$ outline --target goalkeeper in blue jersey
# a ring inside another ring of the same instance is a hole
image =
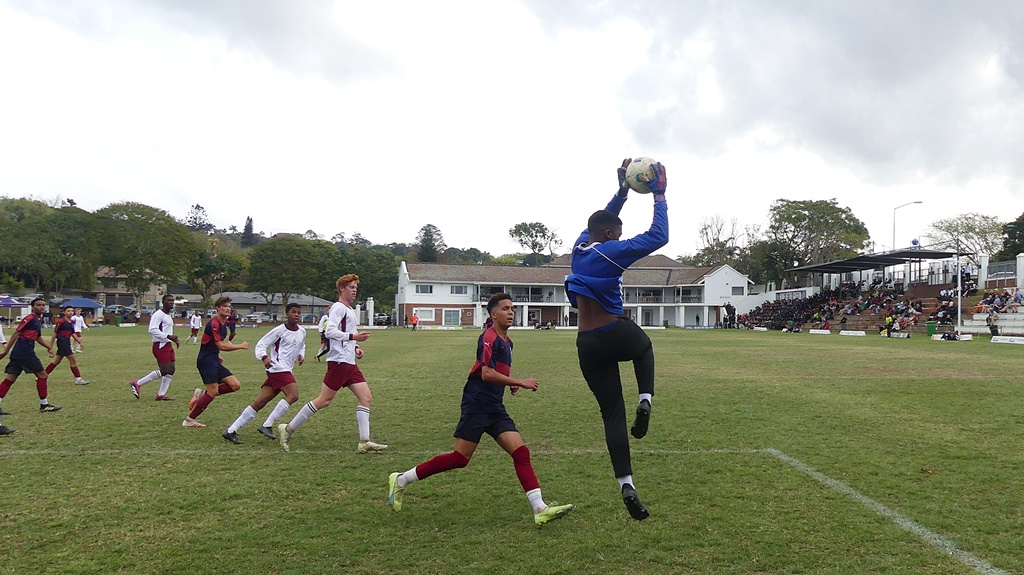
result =
[[[618,171],[619,190],[604,210],[597,211],[589,218],[588,227],[574,244],[571,259],[571,274],[566,278],[565,287],[571,305],[579,310],[578,357],[583,376],[598,402],[604,423],[607,446],[624,503],[633,519],[642,520],[648,517],[648,512],[636,493],[632,476],[629,440],[626,429],[626,414],[618,363],[631,360],[638,383],[639,397],[635,420],[629,432],[637,439],[644,437],[648,429],[654,385],[654,354],[651,340],[640,327],[623,315],[622,274],[630,265],[668,243],[667,205],[665,200],[666,178],[664,166],[655,163],[655,178],[647,184],[654,198],[654,217],[649,230],[632,238],[622,240],[622,222],[618,215],[628,195],[625,173],[631,160],[625,159]]]

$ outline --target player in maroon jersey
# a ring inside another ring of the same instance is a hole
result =
[[[41,338],[42,316],[46,309],[46,302],[41,298],[36,298],[31,301],[32,313],[22,320],[0,354],[0,361],[10,353],[10,360],[5,369],[6,377],[0,384],[0,405],[21,373],[26,372],[33,373],[36,377],[37,392],[40,400],[40,412],[58,412],[62,407],[48,403],[47,374],[35,352],[34,346],[37,341],[49,351],[52,346]],[[16,431],[0,424],[0,435],[9,435]],[[10,415],[0,407],[0,416]]]
[[[66,306],[63,310],[63,316],[58,319],[54,329],[54,333],[51,337],[49,354],[53,359],[45,368],[46,373],[50,375],[66,356],[75,379],[75,383],[79,385],[86,385],[90,382],[82,378],[73,350],[72,341],[76,334],[75,329],[77,321],[75,317],[76,309],[72,306]]]

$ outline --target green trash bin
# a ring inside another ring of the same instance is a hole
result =
[[[936,334],[937,330],[938,322],[934,321],[927,321],[926,324],[927,335],[931,336]]]
[[[120,326],[120,325],[122,321],[122,317],[120,316],[116,316],[114,320],[115,327],[116,326]]]

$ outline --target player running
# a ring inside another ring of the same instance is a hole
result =
[[[194,343],[198,343],[198,335],[203,326],[202,321],[202,316],[199,310],[194,310],[193,315],[189,317],[189,322],[191,330],[191,333],[189,337],[186,341],[190,340]]]
[[[369,332],[358,332],[357,327],[358,318],[353,306],[358,292],[359,276],[355,274],[348,274],[339,278],[336,283],[340,298],[329,310],[325,333],[330,342],[330,350],[327,356],[328,367],[319,396],[303,406],[289,424],[278,424],[278,437],[285,452],[289,452],[291,435],[312,415],[331,404],[339,389],[346,387],[357,397],[356,416],[359,438],[356,450],[360,453],[385,450],[387,445],[370,441],[370,425],[369,420],[372,397],[368,383],[355,362],[363,357],[363,351],[356,343],[368,340]]]
[[[21,321],[10,339],[6,343],[0,355],[0,361],[10,353],[10,360],[5,369],[6,377],[0,384],[0,405],[21,373],[26,372],[33,373],[36,377],[36,387],[40,403],[40,412],[58,412],[62,407],[48,403],[47,375],[33,348],[37,342],[49,351],[51,345],[41,338],[42,316],[46,309],[46,302],[41,298],[36,298],[31,301],[32,312]],[[0,435],[14,434],[15,430],[4,426],[0,420]],[[10,415],[0,406],[0,418],[4,415]]]
[[[631,160],[625,159],[618,171],[619,190],[604,210],[599,210],[590,216],[587,228],[575,242],[571,257],[571,274],[566,278],[565,289],[571,305],[579,310],[578,357],[582,373],[599,405],[603,420],[607,446],[623,500],[630,515],[640,521],[650,514],[636,494],[632,474],[629,440],[626,430],[626,415],[618,363],[626,361],[632,362],[638,385],[639,396],[635,420],[630,432],[637,439],[643,438],[648,430],[654,386],[654,354],[651,340],[643,330],[623,315],[622,274],[630,265],[668,243],[668,223],[665,190],[667,182],[664,167],[659,163],[654,165],[655,179],[647,184],[654,199],[653,221],[648,231],[627,240],[621,240],[622,222],[618,215],[629,193],[624,174]]]
[[[155,397],[155,401],[169,401],[173,400],[167,394],[175,369],[176,363],[175,348],[180,348],[179,338],[173,334],[174,324],[172,314],[174,303],[174,296],[166,293],[161,300],[161,309],[157,310],[151,315],[148,330],[151,336],[152,346],[152,353],[158,362],[158,369],[130,383],[131,390],[135,398],[139,399],[142,386],[159,378],[161,382]]]
[[[51,337],[49,354],[51,358],[55,358],[46,366],[45,370],[48,375],[60,364],[64,357],[68,358],[71,371],[75,378],[75,384],[86,385],[90,382],[82,378],[76,360],[72,346],[72,340],[75,334],[76,321],[74,314],[76,309],[72,306],[65,306],[63,310],[63,315],[58,320],[54,328],[54,332]]]
[[[505,387],[510,387],[513,396],[521,387],[535,391],[539,388],[537,378],[515,379],[510,376],[513,344],[507,333],[515,318],[512,296],[506,292],[491,296],[487,304],[488,315],[495,321],[478,339],[476,360],[464,386],[461,408],[462,415],[454,434],[456,447],[452,452],[436,456],[403,473],[396,472],[389,475],[388,501],[395,511],[401,511],[403,493],[408,484],[448,470],[466,467],[473,455],[483,434],[487,433],[512,457],[515,472],[533,509],[535,524],[539,526],[563,517],[575,507],[571,504],[548,506],[543,500],[539,483],[531,463],[530,453],[513,421],[507,413],[503,401]]]
[[[279,401],[258,431],[269,439],[277,439],[271,430],[274,423],[287,412],[290,407],[299,397],[298,386],[292,371],[296,361],[300,366],[304,363],[306,331],[298,325],[301,318],[301,305],[293,302],[286,305],[286,322],[272,329],[258,341],[255,347],[255,357],[264,363],[267,374],[257,397],[221,435],[228,441],[235,444],[243,443],[237,436],[237,431],[250,422],[263,407],[279,393],[284,393],[285,397]]]
[[[228,334],[227,319],[232,313],[230,297],[222,296],[215,301],[216,316],[206,325],[196,364],[206,389],[197,388],[189,402],[190,413],[182,422],[182,427],[201,428],[207,426],[196,420],[217,396],[238,391],[241,387],[240,381],[223,364],[219,352],[249,349],[249,344],[246,340],[241,344],[230,343],[227,339]]]

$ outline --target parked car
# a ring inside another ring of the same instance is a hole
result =
[[[257,312],[249,314],[242,320],[246,323],[254,323],[271,322],[273,317],[270,314],[263,312]]]
[[[103,308],[103,312],[106,314],[110,314],[123,315],[129,308],[125,306],[121,305],[109,305]]]
[[[387,325],[390,315],[386,313],[381,312],[379,313],[375,313],[373,319],[373,325]]]
[[[315,314],[303,314],[300,319],[300,323],[310,323],[314,324],[318,322],[319,317]]]

